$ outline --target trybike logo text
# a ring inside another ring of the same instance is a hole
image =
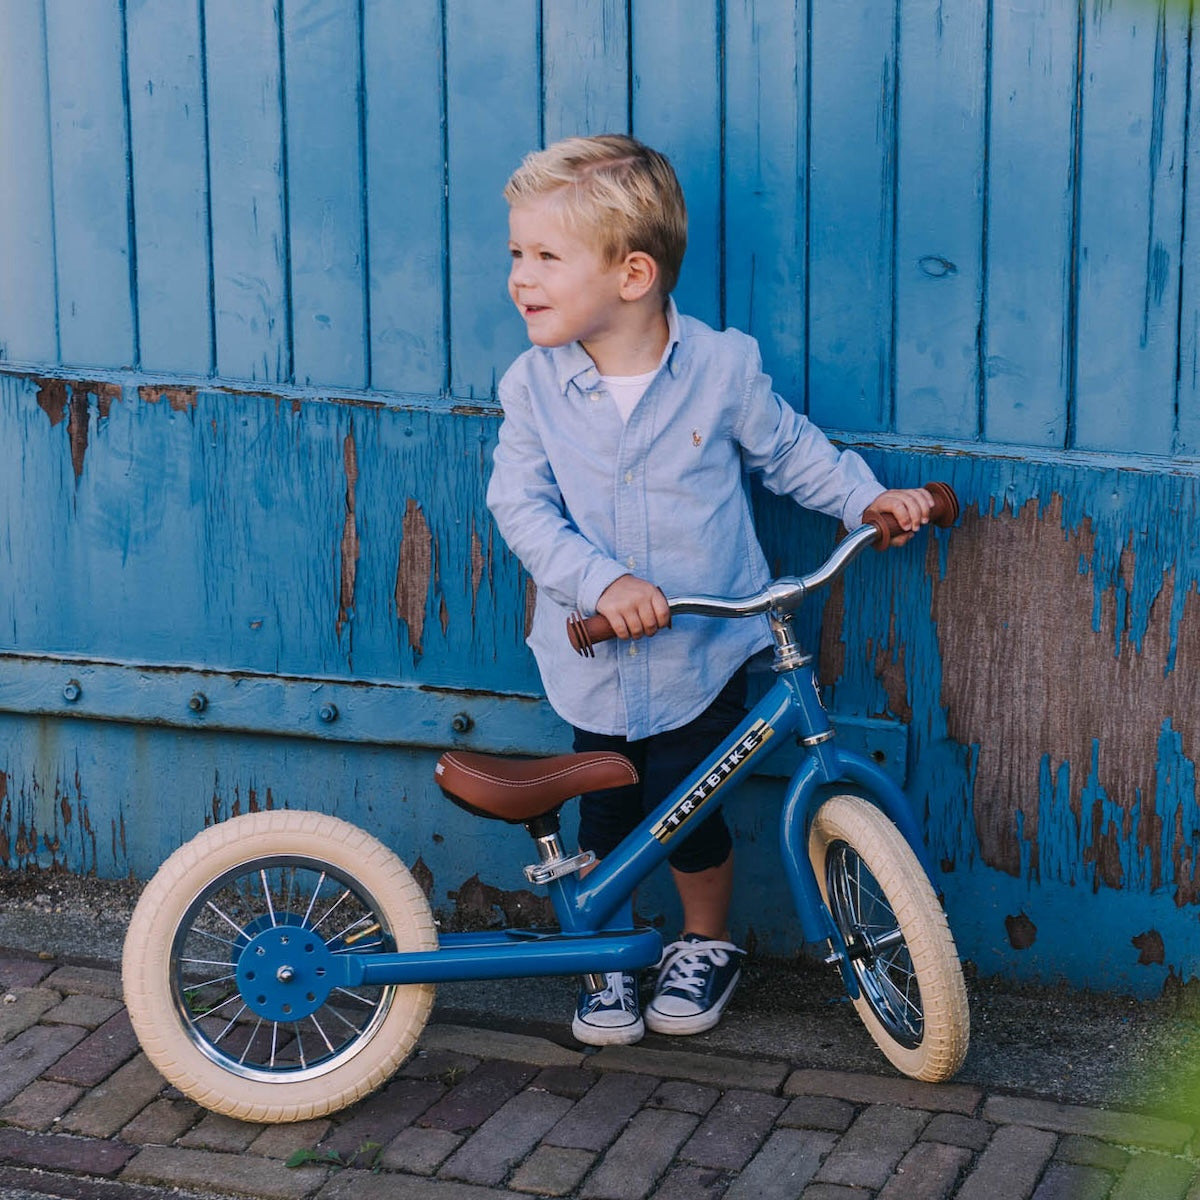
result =
[[[758,720],[737,744],[690,793],[678,802],[650,831],[660,843],[665,843],[677,833],[687,819],[744,764],[756,749],[772,736],[774,730],[762,720]]]

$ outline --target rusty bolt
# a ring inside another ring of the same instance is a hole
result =
[[[460,734],[464,734],[468,732],[473,728],[474,722],[471,716],[464,712],[455,715],[452,720],[452,728],[455,733]]]
[[[78,680],[70,679],[63,689],[63,699],[70,703],[73,703],[79,700],[82,694],[82,689]]]
[[[325,723],[331,723],[337,720],[339,715],[338,709],[336,705],[332,703],[327,703],[320,706],[318,714],[320,720]]]
[[[203,692],[197,691],[189,698],[188,707],[193,713],[199,714],[205,711],[208,705],[208,701],[207,697]]]

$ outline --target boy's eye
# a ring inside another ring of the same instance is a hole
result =
[[[544,261],[552,261],[556,259],[556,255],[548,251],[542,251],[539,257]]]
[[[510,256],[514,259],[520,259],[522,256],[520,250],[514,247],[510,247]]]

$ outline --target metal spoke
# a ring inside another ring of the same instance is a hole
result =
[[[334,903],[316,923],[311,926],[311,930],[315,932],[337,909],[350,895],[350,889],[345,889]]]

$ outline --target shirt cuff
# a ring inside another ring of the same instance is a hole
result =
[[[842,520],[845,527],[848,531],[852,531],[862,525],[864,511],[872,502],[886,490],[876,481],[858,486],[849,495],[843,508]]]
[[[602,557],[587,568],[579,587],[578,601],[581,612],[585,615],[596,613],[599,599],[605,590],[620,577],[630,573],[626,568],[614,560]]]

